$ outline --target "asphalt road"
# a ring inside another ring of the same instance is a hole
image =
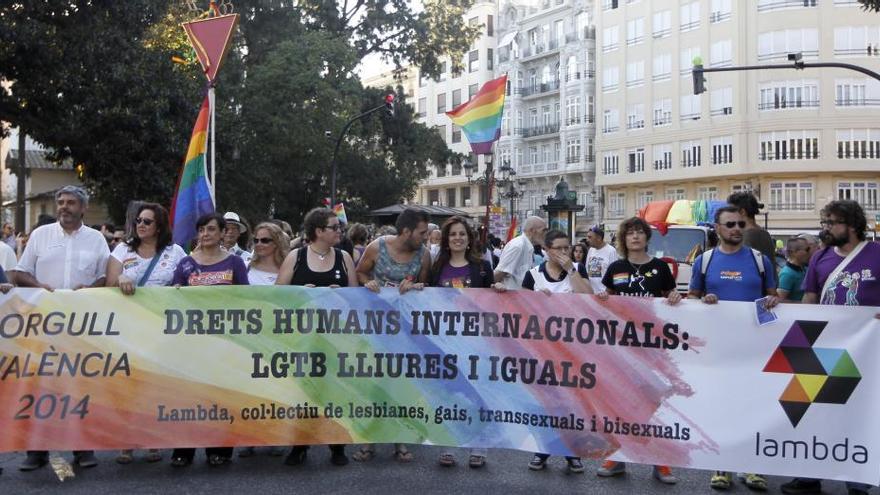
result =
[[[24,473],[16,469],[24,457],[23,453],[0,454],[0,467],[5,468],[0,480],[0,495],[37,494],[91,495],[98,494],[254,494],[343,493],[355,495],[401,493],[422,495],[434,493],[453,494],[540,494],[596,493],[603,494],[685,494],[718,493],[708,487],[708,472],[693,470],[675,470],[680,482],[673,486],[663,485],[651,478],[651,468],[647,466],[631,466],[626,476],[610,479],[596,477],[597,461],[587,461],[585,474],[566,473],[564,458],[552,457],[546,470],[535,472],[526,468],[531,455],[524,452],[505,450],[490,451],[487,466],[478,470],[467,468],[467,452],[458,450],[458,465],[449,469],[438,465],[439,448],[418,446],[412,447],[416,459],[411,464],[402,464],[392,459],[392,446],[379,446],[377,457],[368,463],[351,462],[348,466],[339,467],[329,464],[329,451],[323,447],[312,448],[306,463],[296,467],[284,466],[282,457],[269,456],[268,449],[259,449],[256,457],[234,459],[233,463],[219,467],[208,466],[201,450],[192,466],[178,470],[169,466],[170,451],[163,451],[163,462],[152,464],[145,463],[139,451],[135,463],[124,466],[114,463],[116,452],[98,452],[101,465],[92,469],[76,471],[76,477],[61,483],[49,466],[34,472]],[[824,494],[846,494],[842,482],[825,482]],[[769,477],[769,493],[779,493],[779,487],[787,478]],[[739,482],[728,493],[745,494],[752,493]]]

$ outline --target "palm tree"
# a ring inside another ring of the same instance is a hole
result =
[[[858,0],[862,4],[862,8],[867,11],[880,12],[880,0]]]

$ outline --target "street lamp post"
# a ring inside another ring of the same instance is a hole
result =
[[[513,180],[517,172],[509,165],[509,161],[504,160],[501,168],[502,174],[502,178],[507,184],[507,190],[502,192],[499,188],[499,196],[509,200],[510,216],[510,225],[513,225],[516,214],[515,211],[515,201],[524,196],[523,186],[525,185],[525,180]],[[515,188],[519,185],[519,189]]]
[[[475,177],[475,173],[478,169],[478,163],[471,163],[467,159],[463,166],[468,183],[486,187],[486,212],[483,223],[484,227],[481,236],[481,242],[485,244],[489,226],[490,207],[492,203],[492,193],[493,189],[497,184],[499,191],[499,196],[511,200],[511,220],[513,213],[513,202],[515,198],[522,197],[522,192],[514,190],[513,181],[511,176],[515,175],[515,171],[509,166],[509,162],[505,160],[499,169],[502,174],[500,178],[495,178],[495,170],[493,164],[493,154],[485,155],[486,168],[484,173]],[[508,187],[508,191],[502,191],[504,187]]]

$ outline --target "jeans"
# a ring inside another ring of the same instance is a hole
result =
[[[535,456],[540,458],[542,461],[546,461],[550,456],[550,454],[540,453],[535,453]],[[572,456],[565,456],[566,460],[571,460],[580,459],[580,457]]]

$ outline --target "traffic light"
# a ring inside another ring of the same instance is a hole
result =
[[[389,116],[393,117],[395,114],[394,105],[395,97],[394,93],[389,93],[385,98],[385,109]]]
[[[705,92],[705,79],[703,75],[703,68],[702,61],[700,57],[695,57],[692,71],[693,81],[693,87],[694,95],[698,95]]]

